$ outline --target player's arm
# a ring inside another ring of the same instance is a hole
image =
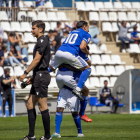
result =
[[[16,76],[12,76],[12,77],[9,78],[11,79],[5,80],[6,79],[2,80],[2,83],[6,85],[7,84],[11,82],[12,82],[13,79],[16,79]]]
[[[80,50],[85,53],[88,54],[89,54],[89,50],[87,48],[87,42],[83,40],[82,41],[80,46]]]
[[[59,66],[60,69],[64,67],[65,67],[71,71],[79,71],[79,70],[75,68],[68,64],[63,64]]]

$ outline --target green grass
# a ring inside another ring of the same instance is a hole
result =
[[[73,119],[70,115],[65,115],[63,116],[63,120],[61,126],[61,132],[62,140],[77,140],[75,139],[82,140],[140,140],[140,115],[133,115],[123,114],[125,115],[119,114],[97,114],[95,115],[87,115],[94,121],[91,123],[87,123],[82,121],[82,127],[83,133],[85,137],[83,138],[77,138],[77,132]],[[28,133],[28,121],[27,116],[22,116],[24,117],[4,118],[0,118],[0,140],[18,140],[18,139],[23,137],[24,136]],[[41,137],[44,133],[41,116],[37,116],[36,124],[35,133],[37,140]],[[51,116],[51,133],[52,135],[55,130],[55,116]],[[52,139],[56,139],[58,138],[54,138]]]

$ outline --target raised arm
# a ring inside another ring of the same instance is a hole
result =
[[[132,26],[126,28],[129,28],[127,29],[134,28],[137,24],[138,22],[135,22],[137,23]]]
[[[88,54],[89,54],[89,50],[87,48],[87,42],[83,40],[82,41],[80,46],[80,50],[85,53]]]
[[[118,28],[120,28],[119,21],[119,19],[117,19],[117,24]]]

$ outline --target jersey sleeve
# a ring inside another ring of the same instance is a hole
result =
[[[81,57],[86,61],[88,61],[89,60],[88,55],[83,52],[80,50],[79,53],[80,58]]]
[[[133,37],[133,32],[131,32],[131,36]]]
[[[43,54],[48,47],[48,41],[45,39],[40,39],[38,42],[37,47],[37,51],[38,51],[40,55],[44,55]]]
[[[88,33],[84,34],[84,35],[82,40],[86,41],[87,45],[89,43],[91,36],[89,33]]]

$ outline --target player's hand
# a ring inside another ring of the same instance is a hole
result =
[[[33,77],[32,77],[28,79],[27,82],[28,86],[30,83],[31,85],[33,81]]]
[[[24,79],[25,79],[26,75],[27,74],[23,74],[23,75],[19,77],[19,79],[22,83]]]
[[[116,97],[113,98],[116,99]]]

